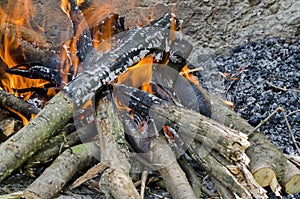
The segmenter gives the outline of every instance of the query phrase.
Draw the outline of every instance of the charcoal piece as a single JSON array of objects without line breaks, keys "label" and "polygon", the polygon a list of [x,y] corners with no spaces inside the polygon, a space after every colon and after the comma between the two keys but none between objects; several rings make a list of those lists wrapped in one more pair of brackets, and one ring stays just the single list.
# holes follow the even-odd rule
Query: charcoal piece
[{"label": "charcoal piece", "polygon": [[59,72],[55,69],[45,66],[35,65],[31,65],[36,63],[23,63],[25,64],[20,64],[15,66],[11,68],[6,69],[6,72],[10,74],[13,74],[33,79],[41,79],[46,80],[55,85],[59,85],[60,83],[60,79]]}]

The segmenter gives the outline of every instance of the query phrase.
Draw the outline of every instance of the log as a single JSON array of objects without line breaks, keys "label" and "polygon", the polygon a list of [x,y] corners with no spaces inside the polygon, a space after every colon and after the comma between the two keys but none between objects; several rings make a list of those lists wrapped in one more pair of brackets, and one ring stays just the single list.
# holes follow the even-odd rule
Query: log
[{"label": "log", "polygon": [[[167,119],[167,124],[175,128],[179,129],[180,126],[183,131],[189,129],[189,131],[193,132],[197,134],[200,131],[195,131],[195,127],[200,126],[194,118],[199,118],[201,125],[205,125],[211,122],[213,123],[204,131],[209,132],[214,125],[214,122],[194,112],[186,110],[182,108],[178,107],[168,104],[157,98],[141,91],[133,88],[129,89],[125,86],[118,86],[115,85],[116,93],[123,94],[127,95],[128,98],[124,100],[125,99],[119,98],[125,102],[128,106],[136,111],[143,112],[147,114],[149,113],[149,109],[151,106],[151,111],[154,118],[162,120],[163,119]],[[275,173],[282,179],[286,179],[279,182],[285,182],[284,184],[285,188],[288,185],[292,186],[296,188],[290,188],[287,190],[297,191],[298,186],[292,183],[297,183],[298,179],[298,175],[299,169],[295,168],[293,173],[289,176],[287,175],[286,164],[281,165],[283,161],[280,161],[281,163],[276,163],[282,171]],[[263,144],[263,146],[272,151],[276,155],[283,158],[283,160],[287,161],[284,156],[280,156],[280,152],[271,144],[268,146],[267,144]],[[246,160],[242,158],[236,158],[235,162],[241,161],[246,163]],[[251,153],[248,153],[252,161],[258,161],[251,156]],[[257,134],[260,139],[264,138],[261,134]],[[218,130],[222,129],[219,123],[218,126]],[[189,120],[185,120],[185,117],[190,118]],[[210,138],[209,133],[206,137]],[[254,139],[251,143],[255,144]],[[214,149],[213,146],[209,149]],[[180,119],[182,115],[185,116]],[[220,143],[217,141],[218,145]],[[245,146],[244,150],[247,148]],[[239,157],[244,157],[243,155]],[[290,182],[291,184],[286,183]],[[130,104],[130,100],[132,101]],[[190,126],[193,124],[194,126]],[[216,136],[218,135],[214,133]]]},{"label": "log", "polygon": [[[124,40],[122,44],[100,58],[94,53],[90,53],[90,56],[86,58],[85,64],[88,69],[79,75],[54,97],[50,100],[47,106],[25,127],[0,146],[0,159],[5,161],[0,161],[0,182],[8,176],[38,150],[39,150],[44,142],[51,137],[56,134],[59,129],[71,118],[74,111],[73,106],[79,107],[94,96],[95,93],[106,86],[106,84],[115,79],[120,74],[126,71],[128,68],[155,49],[166,50],[174,50],[169,47],[169,37],[170,31],[162,28],[158,29],[149,27],[137,29],[129,32],[130,34],[123,38]],[[174,32],[174,38],[173,43],[183,43],[184,45],[191,46],[184,42],[181,34]]]},{"label": "log", "polygon": [[82,134],[85,132],[86,128],[82,128],[75,131],[69,134],[67,129],[65,127],[64,130],[60,132],[50,140],[45,145],[42,150],[40,150],[28,160],[26,164],[29,165],[44,164],[54,160],[57,155],[61,153],[66,149],[74,146],[81,143],[80,134]]},{"label": "log", "polygon": [[11,174],[13,171],[23,164],[26,160],[43,147],[47,140],[54,136],[67,122],[72,116],[73,112],[73,104],[71,100],[62,92],[60,92],[49,101],[48,105],[26,126],[0,145],[0,181],[1,181]]},{"label": "log", "polygon": [[245,134],[228,128],[200,114],[190,110],[167,103],[154,96],[124,85],[115,85],[114,90],[115,94],[120,101],[121,105],[127,106],[138,112],[141,112],[147,115],[149,114],[156,121],[166,121],[166,125],[167,125],[177,130],[180,134],[184,135],[186,144],[191,144],[194,138],[203,142],[203,144],[212,149],[218,150],[224,157],[234,162],[242,161],[243,162],[248,162],[247,158],[244,153],[246,148],[250,145]]},{"label": "log", "polygon": [[[146,125],[145,129],[143,133],[139,132],[139,130],[132,119],[127,120],[129,119],[124,115],[129,113],[125,110],[121,115],[126,134],[131,136],[126,138],[133,143],[135,143],[134,151],[136,152],[136,158],[142,162],[145,166],[158,171],[163,178],[167,189],[173,198],[196,198],[196,196],[193,191],[193,190],[188,181],[185,174],[177,162],[176,157],[174,153],[171,149],[166,140],[164,136],[160,136],[155,125],[153,121]],[[150,145],[145,147],[142,145]],[[115,97],[119,97],[119,95]],[[121,105],[120,103],[117,104]]]},{"label": "log", "polygon": [[2,106],[4,108],[8,107],[20,113],[25,116],[28,120],[31,119],[32,115],[36,115],[38,114],[40,110],[27,102],[21,99],[16,97],[13,95],[2,90],[0,90],[0,106]]},{"label": "log", "polygon": [[[280,183],[284,188],[285,192],[289,194],[294,194],[300,192],[300,172],[298,168],[288,160],[287,161],[286,157],[277,150],[269,150],[269,148],[274,147],[269,141],[256,132],[251,135],[252,144],[247,151],[248,154],[252,154],[253,160],[250,164],[250,167],[255,178],[259,183],[263,186],[271,185],[273,180],[277,177]],[[280,167],[276,166],[280,165]]]},{"label": "log", "polygon": [[0,120],[0,143],[1,143],[8,139],[8,137],[14,134],[20,129],[24,126],[23,125],[21,121],[16,119],[16,118],[11,116],[11,114],[7,111],[3,109],[0,109],[0,115],[1,113]]},{"label": "log", "polygon": [[[49,42],[48,42],[44,35],[37,32],[26,27],[18,27],[18,33],[16,30],[16,26],[12,24],[7,23],[3,23],[0,27],[0,32],[5,34],[8,40],[13,42],[9,44],[5,43],[1,38],[1,45],[7,45],[16,46],[18,47],[9,51],[4,53],[10,53],[11,57],[13,57],[16,64],[25,62],[29,60],[32,62],[38,62],[43,63],[46,65],[52,65],[54,60],[59,59],[58,55],[53,51],[58,49],[57,45],[55,47]],[[8,59],[8,57],[4,57],[4,59]],[[11,67],[13,66],[8,66]]]},{"label": "log", "polygon": [[[213,115],[213,119],[229,127],[240,131],[245,133],[249,136],[250,146],[246,151],[247,156],[249,157],[251,161],[250,168],[258,182],[261,182],[263,186],[271,181],[274,172],[279,182],[286,192],[292,194],[300,192],[300,170],[287,159],[282,152],[277,149],[265,136],[257,131],[252,132],[254,128],[245,120],[239,116],[233,111],[228,107],[225,104],[221,99],[213,96],[206,93],[212,104],[212,112],[216,114]],[[255,150],[255,148],[260,148],[262,151]],[[261,155],[264,153],[270,154],[269,156],[265,155]],[[266,178],[262,181],[262,176]]]},{"label": "log", "polygon": [[100,140],[101,162],[109,162],[109,169],[105,170],[101,177],[99,184],[102,192],[105,193],[106,197],[109,198],[112,196],[117,199],[120,198],[136,198],[136,199],[140,198],[138,193],[129,175],[130,168],[130,164],[128,158],[128,148],[126,144],[123,125],[119,119],[116,109],[112,102],[112,97],[109,93],[108,96],[103,98],[99,103],[97,107],[97,128],[99,135]]},{"label": "log", "polygon": [[187,179],[185,174],[181,168],[176,160],[176,156],[169,146],[165,138],[161,136],[151,139],[151,144],[149,153],[148,158],[151,160],[150,163],[156,169],[157,169],[165,181],[167,190],[171,193],[172,198],[181,199],[189,198],[190,199],[197,198],[194,192]]},{"label": "log", "polygon": [[97,145],[93,142],[85,143],[86,144],[77,145],[67,150],[63,153],[36,179],[24,192],[25,198],[30,199],[50,199],[56,196],[62,189],[67,183],[67,182],[71,180],[74,175],[90,166],[96,162],[95,159],[97,153],[99,153]]}]

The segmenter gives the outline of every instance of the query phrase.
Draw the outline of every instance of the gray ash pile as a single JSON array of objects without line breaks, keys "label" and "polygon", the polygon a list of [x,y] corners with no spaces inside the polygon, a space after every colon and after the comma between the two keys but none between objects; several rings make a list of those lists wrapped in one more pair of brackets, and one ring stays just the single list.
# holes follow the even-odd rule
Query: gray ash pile
[{"label": "gray ash pile", "polygon": [[[242,117],[246,119],[253,126],[257,125],[279,107],[284,108],[293,133],[294,134],[298,145],[300,145],[300,39],[292,43],[288,43],[279,39],[273,38],[269,38],[259,42],[251,42],[243,46],[236,47],[228,57],[218,57],[214,60],[220,72],[226,77],[225,85],[227,101],[228,100],[234,103],[235,111]],[[260,128],[260,132],[264,133],[271,142],[279,149],[288,154],[298,154],[290,134],[282,112],[277,112],[269,121]]]},{"label": "gray ash pile", "polygon": [[[218,95],[234,104],[234,109],[241,117],[245,119],[254,127],[276,110],[279,106],[283,108],[296,140],[297,145],[300,146],[300,39],[290,43],[276,38],[268,38],[264,40],[255,42],[250,42],[242,46],[238,46],[231,51],[230,55],[221,55],[214,57],[197,55],[197,61],[203,69],[198,76],[204,87],[213,93]],[[259,129],[278,149],[287,154],[299,155],[287,126],[283,112],[278,111],[264,124]],[[293,198],[300,198],[299,194],[294,195],[285,195],[282,197],[288,199]],[[269,192],[268,194],[270,198],[276,198],[273,193]]]}]

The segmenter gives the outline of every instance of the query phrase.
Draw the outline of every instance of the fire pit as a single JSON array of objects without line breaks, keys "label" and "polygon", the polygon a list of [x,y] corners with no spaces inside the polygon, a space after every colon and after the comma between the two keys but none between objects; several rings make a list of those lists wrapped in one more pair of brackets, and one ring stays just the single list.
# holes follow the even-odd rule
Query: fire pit
[{"label": "fire pit", "polygon": [[[213,197],[217,194],[225,198],[238,196],[244,198],[267,198],[265,187],[270,187],[273,193],[278,196],[282,193],[298,193],[300,172],[295,163],[295,158],[290,160],[265,137],[230,109],[235,106],[238,113],[242,111],[240,101],[236,101],[228,107],[229,102],[224,99],[235,94],[229,92],[250,67],[247,65],[235,68],[222,68],[230,59],[211,59],[212,52],[217,53],[215,44],[206,45],[193,31],[196,27],[187,28],[199,15],[195,10],[189,17],[183,16],[184,23],[172,13],[158,17],[155,9],[145,17],[144,9],[138,7],[139,14],[135,21],[130,21],[124,12],[129,9],[136,11],[133,5],[118,10],[120,1],[116,2],[63,0],[52,3],[28,1],[4,3],[1,6],[1,82],[1,106],[22,118],[24,127],[16,133],[20,126],[13,126],[14,130],[1,132],[0,159],[0,183],[4,183],[9,176],[23,166],[30,168],[35,164],[51,164],[20,194],[26,198],[53,198],[63,189],[80,170],[92,168],[70,186],[70,190],[88,181],[93,188],[101,192],[107,197],[128,197],[139,198],[144,196],[148,173],[153,176],[157,170],[165,182],[167,191],[175,198],[200,198],[203,191],[208,197]],[[277,3],[249,1],[247,5],[224,3],[215,4],[205,0],[203,6],[215,9],[241,7],[247,17],[250,7],[270,9],[271,15],[295,9],[292,5],[274,10]],[[194,168],[199,168],[210,176],[215,186],[214,190],[208,190],[199,185],[199,176]],[[152,2],[153,9],[163,5],[175,11],[185,5],[189,13],[196,2],[167,3]],[[293,28],[290,34],[283,32],[282,37],[293,39],[297,33],[296,17],[288,22]],[[228,39],[228,44],[232,45],[246,38],[240,32],[231,31],[236,39]],[[139,193],[132,182],[134,173],[141,173]],[[247,23],[242,19],[245,32],[253,30],[253,18]],[[226,86],[227,97],[212,85],[220,83]],[[255,116],[247,118],[252,125],[257,125],[266,115],[255,120]],[[245,59],[242,49],[248,49],[247,45],[232,51]],[[269,82],[270,86],[283,91],[287,89],[299,92],[296,87],[287,88],[275,86]],[[211,22],[217,33],[222,28],[218,22]],[[204,14],[206,23],[210,23],[211,15]],[[227,32],[236,19],[228,22]],[[257,31],[257,38],[268,35]],[[212,34],[210,40],[223,38]],[[194,48],[188,41],[194,41],[198,39]],[[193,38],[183,35],[182,30],[190,34]],[[204,90],[198,81],[213,78],[208,81],[202,81]],[[250,107],[253,97],[246,100]],[[293,52],[298,53],[297,41]],[[107,13],[112,11],[119,10],[118,14]],[[56,20],[51,20],[51,16],[57,16]],[[209,29],[204,38],[208,39]],[[49,13],[49,7],[53,8],[53,12]],[[203,67],[195,67],[204,62]],[[225,80],[229,81],[229,85],[224,84]],[[20,7],[24,12],[20,16]],[[297,113],[296,106],[292,111]],[[216,18],[220,16],[212,12]],[[137,3],[140,7],[145,4]]]}]

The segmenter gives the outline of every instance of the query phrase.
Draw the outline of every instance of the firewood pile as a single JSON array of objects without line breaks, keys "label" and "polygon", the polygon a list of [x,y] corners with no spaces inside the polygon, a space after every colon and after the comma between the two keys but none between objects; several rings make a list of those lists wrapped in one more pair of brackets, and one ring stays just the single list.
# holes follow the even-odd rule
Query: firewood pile
[{"label": "firewood pile", "polygon": [[[127,30],[124,24],[126,19],[116,14],[110,14],[103,17],[99,16],[91,22],[78,7],[81,2],[72,0],[46,4],[54,8],[51,12],[37,3],[27,0],[23,2],[10,2],[1,4],[1,24],[0,107],[21,117],[24,127],[19,122],[11,123],[0,134],[0,184],[21,169],[36,165],[47,165],[46,169],[27,187],[22,192],[9,194],[3,197],[28,198],[54,198],[64,190],[71,190],[87,182],[96,190],[104,194],[106,198],[144,198],[148,175],[157,171],[164,181],[166,189],[172,198],[200,198],[204,197],[241,198],[267,198],[265,186],[279,196],[281,192],[292,194],[300,192],[300,170],[262,134],[240,117],[221,99],[202,88],[196,77],[191,72],[193,68],[188,59],[193,47],[185,38],[181,31],[181,21],[173,14],[168,14],[143,26]],[[212,180],[217,192],[213,192],[204,187],[196,171],[196,167],[204,171]],[[52,23],[51,17],[56,16],[60,22],[58,30],[52,30],[46,22]],[[8,116],[3,121],[18,121]],[[16,8],[23,8],[24,13],[20,15]],[[137,180],[132,178],[135,173],[141,174]],[[80,178],[81,171],[87,171]]]}]

